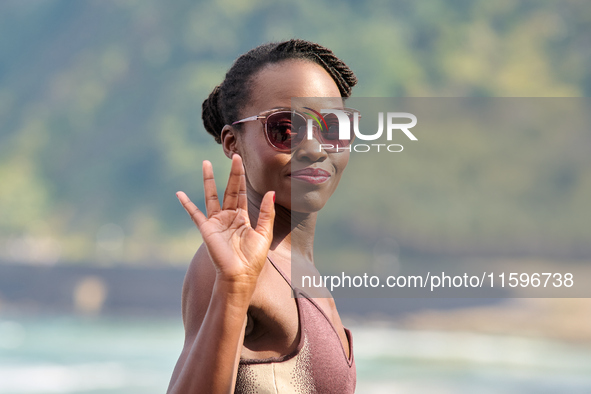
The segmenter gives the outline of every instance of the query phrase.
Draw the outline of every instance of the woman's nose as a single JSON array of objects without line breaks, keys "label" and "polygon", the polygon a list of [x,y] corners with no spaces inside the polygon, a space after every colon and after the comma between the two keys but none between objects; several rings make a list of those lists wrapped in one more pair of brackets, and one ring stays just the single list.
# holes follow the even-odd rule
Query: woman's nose
[{"label": "woman's nose", "polygon": [[318,139],[318,132],[320,131],[315,129],[313,135],[311,139],[305,138],[303,140],[296,148],[294,152],[294,156],[299,160],[308,160],[312,162],[324,161],[327,157],[327,153],[323,147],[322,143]]}]

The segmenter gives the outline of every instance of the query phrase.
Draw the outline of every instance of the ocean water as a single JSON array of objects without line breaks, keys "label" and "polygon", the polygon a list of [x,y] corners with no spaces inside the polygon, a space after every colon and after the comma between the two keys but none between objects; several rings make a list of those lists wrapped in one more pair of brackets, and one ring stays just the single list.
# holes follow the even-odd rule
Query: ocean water
[{"label": "ocean water", "polygon": [[[358,377],[357,393],[521,393],[591,393],[591,346],[543,340],[504,336],[493,336],[462,332],[408,331],[369,325],[349,326],[353,333]],[[0,317],[0,394],[15,394],[83,393],[90,394],[140,394],[165,393],[171,373],[183,343],[183,330],[180,320],[130,319],[58,317]]]}]

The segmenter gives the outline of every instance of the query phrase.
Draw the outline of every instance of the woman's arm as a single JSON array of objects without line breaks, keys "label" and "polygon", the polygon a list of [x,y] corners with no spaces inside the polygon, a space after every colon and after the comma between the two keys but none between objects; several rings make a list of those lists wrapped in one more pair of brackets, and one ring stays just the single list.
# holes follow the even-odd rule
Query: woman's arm
[{"label": "woman's arm", "polygon": [[185,344],[173,373],[167,393],[224,393],[233,392],[240,353],[243,344],[246,313],[250,302],[249,289],[239,287],[216,281],[216,272],[206,250],[203,246],[195,256],[188,270],[183,289],[182,311],[185,330]]},{"label": "woman's arm", "polygon": [[207,217],[182,193],[178,194],[179,199],[201,232],[206,248],[201,247],[195,256],[187,273],[183,290],[183,318],[185,326],[185,345],[175,368],[168,390],[169,394],[186,394],[202,392],[213,393],[229,393],[234,391],[238,362],[243,342],[246,315],[258,277],[265,263],[271,241],[274,216],[273,192],[267,193],[263,199],[256,228],[252,228],[248,217],[244,171],[240,157],[234,155],[232,169],[224,197],[223,206],[220,207],[210,162],[204,162],[203,168]]}]

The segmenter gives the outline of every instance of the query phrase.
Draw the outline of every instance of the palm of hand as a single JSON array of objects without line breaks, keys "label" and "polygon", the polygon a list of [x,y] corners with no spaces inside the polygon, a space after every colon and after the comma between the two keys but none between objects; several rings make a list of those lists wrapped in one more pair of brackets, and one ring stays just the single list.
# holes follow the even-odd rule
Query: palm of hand
[{"label": "palm of hand", "polygon": [[203,165],[204,184],[206,205],[208,216],[204,215],[190,200],[182,191],[177,193],[178,198],[201,232],[205,244],[218,273],[226,280],[255,282],[264,265],[272,239],[272,232],[274,216],[274,192],[269,192],[263,197],[256,228],[252,227],[248,216],[247,205],[245,176],[241,158],[236,154],[232,160],[232,168],[224,196],[223,207],[220,206],[212,170],[210,162],[205,161]]}]

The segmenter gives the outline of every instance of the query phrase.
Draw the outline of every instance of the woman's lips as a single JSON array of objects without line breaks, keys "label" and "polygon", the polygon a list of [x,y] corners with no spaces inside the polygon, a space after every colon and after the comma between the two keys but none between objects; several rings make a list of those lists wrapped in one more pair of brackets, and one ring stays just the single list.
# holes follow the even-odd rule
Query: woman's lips
[{"label": "woman's lips", "polygon": [[290,176],[291,178],[300,180],[314,184],[319,184],[327,181],[331,176],[329,172],[325,170],[317,168],[303,168],[305,169],[298,170],[291,173]]}]

